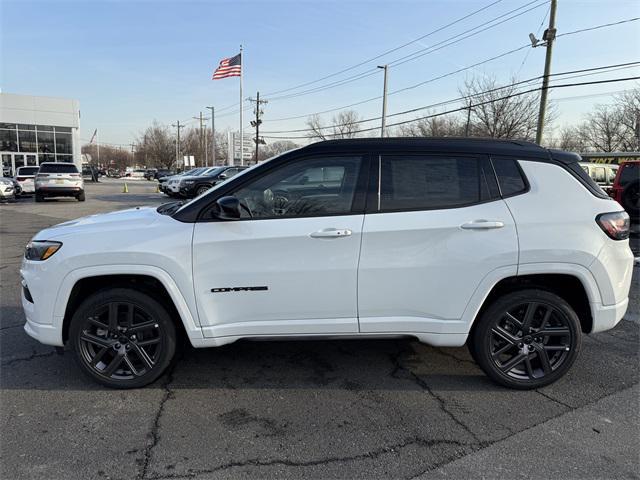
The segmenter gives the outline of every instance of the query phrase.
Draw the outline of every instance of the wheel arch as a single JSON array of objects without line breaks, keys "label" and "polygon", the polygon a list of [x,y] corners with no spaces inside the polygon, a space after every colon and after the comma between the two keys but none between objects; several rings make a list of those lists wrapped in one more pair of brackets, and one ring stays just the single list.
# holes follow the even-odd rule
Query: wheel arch
[{"label": "wheel arch", "polygon": [[496,282],[487,294],[473,318],[468,338],[472,337],[477,321],[495,300],[506,294],[525,289],[540,289],[556,294],[565,300],[575,311],[580,321],[582,333],[590,333],[593,328],[593,317],[591,309],[591,302],[597,300],[593,297],[597,293],[590,289],[591,285],[585,285],[584,278],[574,273],[565,273],[555,272],[553,273],[529,273],[510,276],[503,278]]},{"label": "wheel arch", "polygon": [[95,271],[72,272],[65,278],[59,290],[56,305],[56,319],[62,323],[61,327],[62,339],[65,344],[68,338],[70,320],[75,310],[87,296],[102,289],[118,287],[131,288],[147,294],[164,305],[174,322],[178,331],[183,333],[190,339],[202,339],[202,332],[197,322],[197,315],[193,315],[186,300],[169,275],[161,269],[154,267],[122,269],[113,266]]}]

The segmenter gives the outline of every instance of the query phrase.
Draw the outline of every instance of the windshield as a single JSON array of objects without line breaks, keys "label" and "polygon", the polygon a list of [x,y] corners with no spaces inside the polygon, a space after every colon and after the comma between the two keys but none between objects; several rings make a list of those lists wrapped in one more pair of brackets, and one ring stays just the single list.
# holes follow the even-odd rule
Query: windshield
[{"label": "windshield", "polygon": [[75,165],[71,163],[43,163],[39,169],[39,173],[79,173]]}]

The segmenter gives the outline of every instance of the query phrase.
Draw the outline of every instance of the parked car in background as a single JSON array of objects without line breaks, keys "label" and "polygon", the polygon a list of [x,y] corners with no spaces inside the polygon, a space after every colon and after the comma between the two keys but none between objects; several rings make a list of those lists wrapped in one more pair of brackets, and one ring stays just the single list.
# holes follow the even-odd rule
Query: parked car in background
[{"label": "parked car in background", "polygon": [[157,171],[157,169],[153,168],[151,169],[147,169],[144,174],[144,178],[149,181],[153,180]]},{"label": "parked car in background", "polygon": [[0,177],[0,200],[5,201],[15,199],[16,195],[16,192],[14,184],[15,180],[9,177]]},{"label": "parked car in background", "polygon": [[614,164],[593,163],[587,162],[580,162],[580,165],[589,175],[603,190],[609,194],[612,190],[614,181],[618,170],[618,165]]},{"label": "parked car in background", "polygon": [[171,176],[176,174],[176,172],[170,169],[157,169],[154,174],[153,179],[158,180],[163,177]]},{"label": "parked car in background", "polygon": [[629,214],[633,223],[636,224],[640,223],[640,161],[627,161],[620,164],[615,180],[612,187],[611,196],[622,205]]},{"label": "parked car in background", "polygon": [[38,166],[25,166],[17,168],[15,179],[19,184],[21,188],[23,194],[27,193],[32,194],[35,190],[35,177],[38,172],[39,168]]},{"label": "parked car in background", "polygon": [[50,162],[40,163],[40,168],[35,180],[35,201],[40,202],[49,197],[74,197],[79,201],[85,201],[84,180],[74,163]]},{"label": "parked car in background", "polygon": [[234,176],[249,167],[243,166],[225,166],[215,168],[199,175],[191,177],[186,176],[180,180],[179,194],[181,197],[190,198],[200,195],[204,193],[214,186]]},{"label": "parked car in background", "polygon": [[198,167],[167,178],[168,179],[164,182],[164,188],[163,193],[167,194],[168,196],[175,197],[179,196],[179,190],[180,182],[183,178],[188,177],[196,176],[201,174],[214,167]]},{"label": "parked car in background", "polygon": [[89,164],[82,164],[82,176],[83,178],[93,182],[98,182],[101,175],[99,169]]},{"label": "parked car in background", "polygon": [[127,172],[125,176],[134,179],[141,179],[145,178],[146,170],[144,169],[135,169]]},{"label": "parked car in background", "polygon": [[580,156],[521,141],[432,138],[368,138],[318,142],[265,161],[183,205],[138,208],[96,215],[48,228],[36,234],[26,248],[21,270],[25,332],[43,343],[72,349],[82,371],[106,386],[132,389],[154,381],[170,366],[180,337],[188,338],[194,347],[222,346],[240,339],[349,338],[407,337],[442,348],[467,345],[473,358],[489,377],[499,384],[516,389],[536,389],[558,380],[569,370],[579,354],[583,335],[612,329],[626,313],[634,261],[629,245],[629,216],[579,167]]}]

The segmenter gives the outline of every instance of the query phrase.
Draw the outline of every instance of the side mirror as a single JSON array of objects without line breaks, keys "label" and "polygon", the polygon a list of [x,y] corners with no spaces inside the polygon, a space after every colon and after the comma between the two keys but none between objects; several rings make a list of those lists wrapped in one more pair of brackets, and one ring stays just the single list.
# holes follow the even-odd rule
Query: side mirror
[{"label": "side mirror", "polygon": [[227,175],[224,173],[220,173],[222,174],[218,175],[218,179],[223,180],[227,178]]},{"label": "side mirror", "polygon": [[216,202],[218,212],[213,213],[217,218],[225,220],[235,220],[241,218],[241,210],[240,201],[236,197],[230,196],[226,196],[219,198]]}]

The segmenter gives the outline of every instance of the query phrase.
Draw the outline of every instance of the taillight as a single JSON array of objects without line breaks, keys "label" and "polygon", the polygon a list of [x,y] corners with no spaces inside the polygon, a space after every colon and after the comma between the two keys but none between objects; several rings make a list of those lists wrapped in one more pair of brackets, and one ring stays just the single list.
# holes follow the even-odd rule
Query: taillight
[{"label": "taillight", "polygon": [[16,180],[20,182],[20,181],[24,181],[27,179],[24,177],[16,177]]},{"label": "taillight", "polygon": [[78,173],[71,173],[70,176],[73,177],[80,177],[80,174]]},{"label": "taillight", "polygon": [[49,177],[49,174],[43,173],[38,173],[37,176],[39,178],[45,177]]},{"label": "taillight", "polygon": [[601,214],[596,217],[596,222],[605,233],[611,238],[615,240],[624,240],[630,237],[630,218],[626,211]]}]

